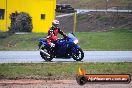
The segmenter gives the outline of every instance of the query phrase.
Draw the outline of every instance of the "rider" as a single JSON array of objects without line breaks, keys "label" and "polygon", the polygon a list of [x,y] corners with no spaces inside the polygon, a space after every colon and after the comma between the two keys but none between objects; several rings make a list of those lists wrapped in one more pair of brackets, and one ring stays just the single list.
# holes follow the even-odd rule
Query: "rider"
[{"label": "rider", "polygon": [[50,47],[55,47],[56,42],[58,39],[57,35],[58,33],[62,35],[63,35],[64,38],[67,36],[66,33],[64,33],[61,29],[60,31],[59,25],[59,21],[58,20],[54,20],[52,23],[52,27],[49,29],[48,34],[47,41]]}]

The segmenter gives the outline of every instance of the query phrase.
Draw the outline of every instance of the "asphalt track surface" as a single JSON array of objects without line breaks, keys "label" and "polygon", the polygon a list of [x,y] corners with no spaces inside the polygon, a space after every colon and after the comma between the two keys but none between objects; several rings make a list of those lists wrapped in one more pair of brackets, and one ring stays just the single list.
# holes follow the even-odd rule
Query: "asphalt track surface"
[{"label": "asphalt track surface", "polygon": [[[132,62],[132,51],[84,51],[84,60],[83,58],[82,62]],[[39,53],[39,51],[0,51],[0,63],[43,63],[45,62],[41,57]],[[67,59],[59,58],[57,59],[55,58],[51,61],[54,62],[75,62],[75,59],[74,61],[71,57],[71,59]]]}]

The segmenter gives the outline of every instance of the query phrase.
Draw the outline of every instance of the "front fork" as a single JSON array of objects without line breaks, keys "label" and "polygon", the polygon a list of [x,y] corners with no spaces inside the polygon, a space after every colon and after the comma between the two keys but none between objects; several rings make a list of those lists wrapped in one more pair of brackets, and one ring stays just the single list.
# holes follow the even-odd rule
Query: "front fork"
[{"label": "front fork", "polygon": [[73,54],[74,53],[77,53],[77,49],[79,49],[81,47],[77,45],[74,45],[72,49]]}]

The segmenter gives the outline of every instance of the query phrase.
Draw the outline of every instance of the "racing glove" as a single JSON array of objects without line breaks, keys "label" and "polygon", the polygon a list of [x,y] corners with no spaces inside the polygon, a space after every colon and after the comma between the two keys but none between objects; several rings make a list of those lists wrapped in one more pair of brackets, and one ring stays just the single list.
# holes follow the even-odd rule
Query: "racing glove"
[{"label": "racing glove", "polygon": [[51,43],[51,47],[55,47],[55,44],[53,43]]}]

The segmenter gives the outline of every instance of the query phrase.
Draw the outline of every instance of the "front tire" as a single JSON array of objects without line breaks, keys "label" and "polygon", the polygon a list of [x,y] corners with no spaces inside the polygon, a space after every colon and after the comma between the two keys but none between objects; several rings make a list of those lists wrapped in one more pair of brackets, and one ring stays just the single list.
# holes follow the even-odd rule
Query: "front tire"
[{"label": "front tire", "polygon": [[78,48],[75,53],[72,53],[72,58],[77,61],[81,61],[84,57],[84,53],[81,48]]}]

